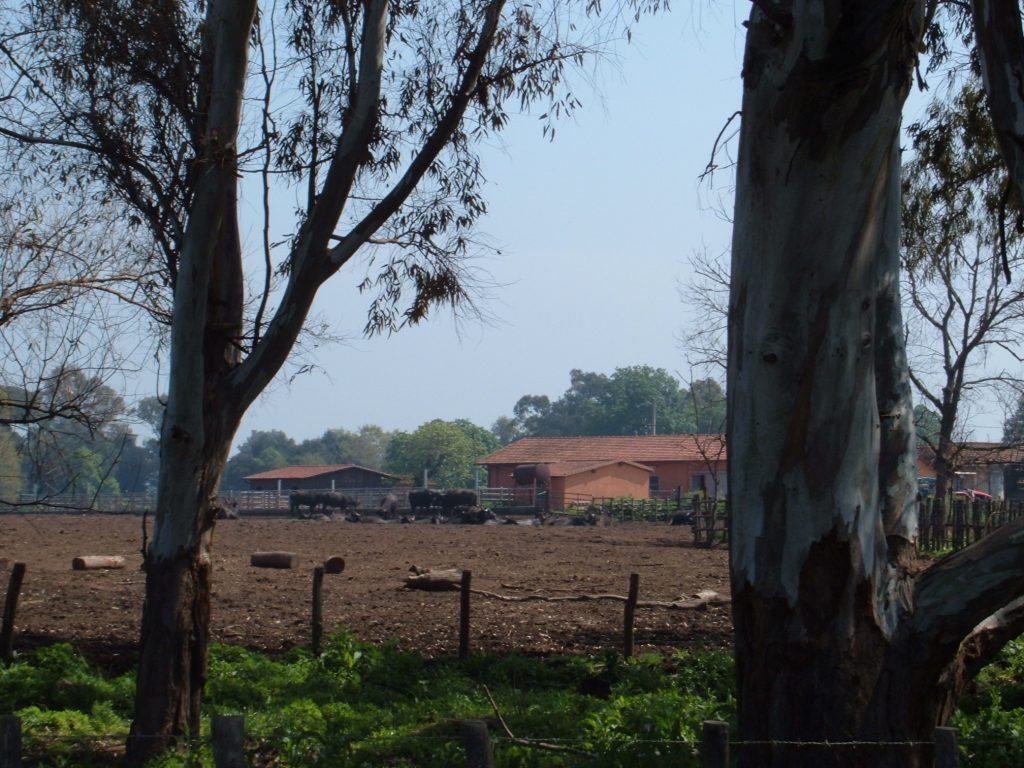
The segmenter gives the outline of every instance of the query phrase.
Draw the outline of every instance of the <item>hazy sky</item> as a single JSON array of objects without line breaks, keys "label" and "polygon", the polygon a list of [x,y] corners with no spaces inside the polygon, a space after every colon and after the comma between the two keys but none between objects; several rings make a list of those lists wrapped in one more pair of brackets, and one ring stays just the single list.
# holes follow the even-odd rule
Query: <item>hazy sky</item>
[{"label": "hazy sky", "polygon": [[[630,44],[621,43],[590,79],[573,87],[585,106],[572,120],[559,123],[554,143],[543,137],[536,117],[519,117],[484,154],[489,211],[480,228],[501,253],[476,264],[492,285],[482,306],[489,318],[457,325],[442,311],[426,323],[388,338],[362,338],[367,302],[354,288],[365,275],[366,263],[349,264],[323,288],[314,310],[349,340],[316,350],[317,370],[288,380],[289,369],[273,383],[244,419],[235,446],[254,430],[281,429],[296,440],[317,436],[330,428],[358,429],[363,423],[410,431],[428,420],[465,418],[487,428],[524,394],[562,395],[573,368],[610,374],[617,366],[650,365],[678,374],[683,383],[692,378],[678,341],[685,325],[705,321],[688,312],[679,294],[694,251],[726,252],[730,229],[721,212],[731,210],[731,172],[724,168],[711,183],[699,181],[720,131],[740,105],[744,18],[749,4],[723,2],[709,8],[697,2],[640,22]],[[997,407],[981,404],[970,414],[974,440],[1000,440],[1003,416]],[[927,97],[912,94],[906,120],[919,112]]]},{"label": "hazy sky", "polygon": [[743,37],[737,14],[748,9],[724,4],[715,9],[679,10],[640,22],[630,44],[617,45],[615,57],[600,64],[591,82],[580,82],[573,90],[585,105],[572,121],[559,122],[554,143],[545,138],[535,117],[520,117],[485,154],[489,214],[480,227],[502,254],[476,263],[492,284],[483,307],[490,318],[456,325],[446,313],[388,338],[362,338],[366,302],[353,288],[365,274],[363,264],[349,265],[324,288],[314,309],[350,340],[318,350],[316,360],[322,370],[275,382],[245,417],[236,445],[254,429],[280,429],[296,439],[317,436],[330,427],[353,429],[368,423],[408,431],[433,418],[466,418],[487,428],[524,394],[560,395],[568,387],[571,368],[610,373],[619,366],[647,364],[690,377],[677,341],[687,319],[678,293],[692,252],[705,247],[716,253],[728,248],[729,227],[711,207],[720,193],[727,196],[732,177],[724,171],[711,187],[698,182],[719,132],[740,103],[740,67]]}]

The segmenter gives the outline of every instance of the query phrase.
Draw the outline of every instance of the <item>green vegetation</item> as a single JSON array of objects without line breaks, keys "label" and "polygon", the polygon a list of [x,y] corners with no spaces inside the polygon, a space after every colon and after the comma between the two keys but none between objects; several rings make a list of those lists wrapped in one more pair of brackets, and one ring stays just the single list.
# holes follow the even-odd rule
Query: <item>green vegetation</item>
[{"label": "green vegetation", "polygon": [[[458,720],[483,719],[489,723],[497,764],[503,768],[653,766],[700,766],[698,748],[703,720],[733,718],[733,663],[727,652],[679,652],[670,656],[646,655],[627,662],[612,651],[598,658],[472,655],[467,661],[425,660],[389,647],[377,648],[340,633],[329,638],[319,659],[301,648],[277,659],[233,646],[213,646],[206,714],[245,714],[249,764],[287,767],[445,767],[465,761],[458,737]],[[135,681],[131,672],[108,679],[64,643],[19,656],[10,668],[0,670],[0,712],[21,717],[26,765],[91,768],[118,764],[128,730]],[[984,670],[954,717],[966,763],[977,768],[1024,764],[1024,639],[1010,643],[998,663]],[[161,757],[154,768],[207,768],[213,764],[205,725],[203,737],[189,754]],[[518,743],[504,735],[487,693],[516,737],[548,747]]]},{"label": "green vegetation", "polygon": [[1004,648],[998,661],[983,669],[974,683],[970,692],[962,698],[951,724],[960,730],[961,753],[967,764],[975,768],[1000,768],[1013,765],[1024,765],[1024,638],[1017,638]]}]

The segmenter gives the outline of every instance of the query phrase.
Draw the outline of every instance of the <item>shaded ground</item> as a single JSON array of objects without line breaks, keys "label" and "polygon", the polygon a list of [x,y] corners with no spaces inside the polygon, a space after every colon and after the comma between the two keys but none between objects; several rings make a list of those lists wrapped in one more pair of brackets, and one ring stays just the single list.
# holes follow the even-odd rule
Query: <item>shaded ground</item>
[{"label": "shaded ground", "polygon": [[[346,628],[362,639],[378,643],[394,640],[402,647],[429,655],[457,653],[459,600],[458,592],[431,593],[402,588],[411,567],[471,569],[473,588],[508,595],[627,594],[631,572],[640,574],[640,600],[672,601],[709,589],[728,596],[727,552],[692,548],[690,528],[650,523],[627,523],[604,528],[377,524],[251,518],[219,522],[215,533],[212,632],[215,641],[277,651],[309,642],[312,569],[334,554],[346,560],[345,572],[324,577],[324,627]],[[25,561],[27,570],[17,612],[15,649],[53,640],[68,640],[112,663],[130,663],[138,636],[144,580],[141,570],[142,517],[108,515],[3,515],[0,525],[0,599],[13,561]],[[622,646],[623,602],[502,602],[474,596],[471,611],[471,642],[473,649],[541,653],[592,653]],[[637,609],[635,637],[637,652],[728,645],[732,638],[728,605],[695,610]],[[286,549],[299,555],[299,567],[290,571],[250,567],[252,552]],[[79,555],[123,555],[129,564],[124,570],[72,571],[71,560]]]}]

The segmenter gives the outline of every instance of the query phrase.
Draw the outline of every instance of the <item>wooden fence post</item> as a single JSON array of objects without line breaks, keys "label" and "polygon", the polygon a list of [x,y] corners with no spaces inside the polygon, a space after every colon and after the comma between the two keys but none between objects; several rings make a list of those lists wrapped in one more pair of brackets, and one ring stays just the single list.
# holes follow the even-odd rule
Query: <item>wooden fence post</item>
[{"label": "wooden fence post", "polygon": [[491,748],[488,729],[486,723],[480,720],[468,720],[460,722],[460,736],[467,755],[467,768],[494,768],[493,754]]},{"label": "wooden fence post", "polygon": [[5,666],[9,666],[13,657],[13,637],[16,608],[26,568],[25,563],[21,562],[15,562],[10,575],[5,601],[2,622],[0,626],[0,658]]},{"label": "wooden fence post", "polygon": [[727,723],[722,721],[704,721],[702,739],[702,768],[727,768],[729,764],[729,754],[728,741],[729,735]]},{"label": "wooden fence post", "polygon": [[934,731],[935,752],[934,761],[935,768],[958,768],[959,764],[958,741],[958,734],[956,728],[942,727],[937,727]]},{"label": "wooden fence post", "polygon": [[634,650],[634,624],[635,612],[638,599],[639,583],[639,574],[633,572],[630,576],[629,592],[625,606],[624,617],[624,639],[623,656],[628,659],[632,657]]},{"label": "wooden fence post", "polygon": [[211,731],[214,760],[216,768],[247,768],[244,753],[245,728],[243,716],[235,715],[233,716],[216,716],[211,719]]},{"label": "wooden fence post", "polygon": [[21,728],[20,719],[13,715],[2,715],[0,719],[0,768],[21,768]]},{"label": "wooden fence post", "polygon": [[324,566],[316,566],[313,572],[312,593],[311,628],[311,642],[313,655],[319,656],[321,651],[321,644],[323,633],[323,590]]},{"label": "wooden fence post", "polygon": [[459,647],[459,656],[460,660],[464,660],[468,657],[469,649],[470,619],[470,599],[471,571],[463,569],[461,581],[460,604]]}]

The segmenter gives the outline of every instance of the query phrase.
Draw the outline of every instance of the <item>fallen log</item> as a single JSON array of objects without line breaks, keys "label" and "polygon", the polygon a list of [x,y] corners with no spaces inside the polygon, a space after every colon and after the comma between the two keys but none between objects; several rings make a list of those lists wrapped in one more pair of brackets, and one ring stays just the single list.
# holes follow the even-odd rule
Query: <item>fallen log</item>
[{"label": "fallen log", "polygon": [[253,567],[287,569],[296,568],[298,561],[298,557],[294,552],[278,551],[267,551],[265,552],[255,552],[251,555],[250,564]]},{"label": "fallen log", "polygon": [[449,569],[439,570],[419,569],[414,566],[412,568],[413,574],[409,576],[404,584],[404,588],[431,591],[457,591],[461,589],[462,571],[458,569]]},{"label": "fallen log", "polygon": [[[539,594],[516,596],[501,595],[497,593],[473,589],[472,593],[486,598],[508,602],[527,602],[534,601],[555,603],[560,602],[579,602],[609,600],[627,603],[628,597],[612,594],[585,594],[565,596],[550,596]],[[640,600],[636,602],[636,607],[693,610],[713,605],[729,604],[730,599],[711,591],[703,591],[693,598],[667,601]]]},{"label": "fallen log", "polygon": [[323,566],[325,574],[339,574],[343,572],[345,567],[345,560],[339,556],[332,556],[325,560]]},{"label": "fallen log", "polygon": [[72,563],[72,569],[77,571],[86,570],[120,569],[125,567],[125,558],[121,556],[86,555],[73,558]]}]

